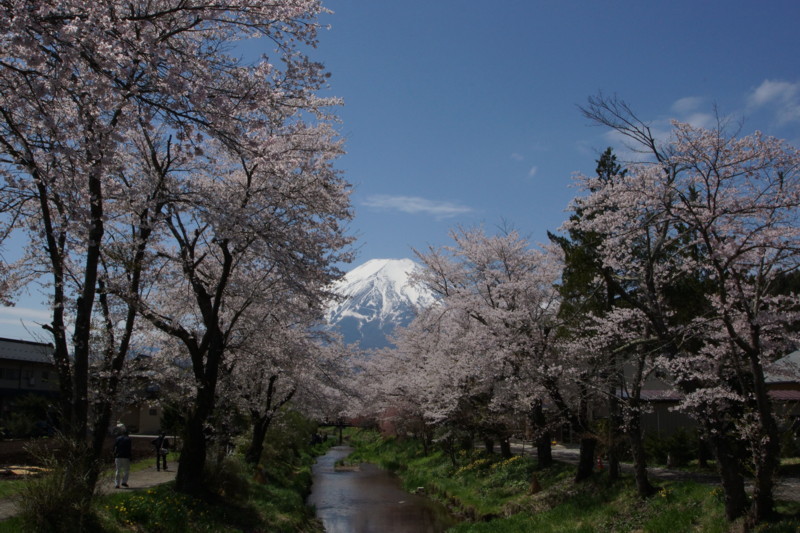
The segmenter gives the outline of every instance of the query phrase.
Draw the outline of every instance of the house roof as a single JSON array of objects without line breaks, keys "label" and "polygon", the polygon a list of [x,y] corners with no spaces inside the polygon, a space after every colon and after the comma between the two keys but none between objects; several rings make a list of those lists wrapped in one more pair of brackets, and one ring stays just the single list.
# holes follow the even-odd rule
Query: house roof
[{"label": "house roof", "polygon": [[[640,392],[640,399],[643,401],[679,401],[685,398],[683,394],[673,389],[642,389]],[[619,398],[628,399],[630,396],[627,390],[622,390],[618,392]]]},{"label": "house roof", "polygon": [[797,350],[779,359],[765,368],[765,379],[767,384],[794,382],[800,382],[800,350]]},{"label": "house roof", "polygon": [[[677,402],[683,399],[684,395],[678,391],[672,390],[641,390],[641,401],[658,402],[656,401],[673,402]],[[773,389],[768,391],[770,398],[777,401],[800,401],[800,390]]]},{"label": "house roof", "polygon": [[0,359],[39,363],[52,364],[53,360],[52,356],[53,348],[50,344],[4,338],[0,338]]},{"label": "house roof", "polygon": [[640,393],[642,401],[673,401],[675,402],[683,400],[684,394],[671,389],[664,389],[654,390],[642,390]]},{"label": "house roof", "polygon": [[769,390],[768,393],[771,399],[778,401],[800,401],[800,390]]}]

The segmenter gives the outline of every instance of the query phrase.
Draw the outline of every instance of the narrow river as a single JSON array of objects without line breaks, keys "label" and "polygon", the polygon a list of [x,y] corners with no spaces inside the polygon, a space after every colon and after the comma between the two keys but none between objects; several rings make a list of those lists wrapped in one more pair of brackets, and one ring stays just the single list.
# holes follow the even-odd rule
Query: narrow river
[{"label": "narrow river", "polygon": [[315,506],[317,516],[323,523],[326,533],[440,533],[456,523],[443,506],[426,498],[408,493],[403,490],[399,479],[389,472],[371,464],[361,464],[356,471],[336,471],[334,467],[336,462],[350,454],[354,449],[344,446],[336,446],[320,457],[313,467],[313,487],[307,503]]}]

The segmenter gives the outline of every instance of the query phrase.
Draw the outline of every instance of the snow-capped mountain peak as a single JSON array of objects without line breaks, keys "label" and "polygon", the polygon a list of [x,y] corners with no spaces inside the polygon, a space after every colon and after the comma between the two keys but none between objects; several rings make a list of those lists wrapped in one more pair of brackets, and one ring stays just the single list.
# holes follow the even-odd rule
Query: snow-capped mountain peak
[{"label": "snow-capped mountain peak", "polygon": [[332,304],[327,315],[328,323],[342,333],[346,342],[359,342],[362,348],[374,348],[388,345],[386,338],[399,325],[407,325],[412,319],[417,309],[431,304],[434,300],[432,294],[424,289],[410,283],[409,276],[416,269],[421,268],[411,259],[373,259],[351,270],[335,286],[335,291],[342,297],[342,301]]}]

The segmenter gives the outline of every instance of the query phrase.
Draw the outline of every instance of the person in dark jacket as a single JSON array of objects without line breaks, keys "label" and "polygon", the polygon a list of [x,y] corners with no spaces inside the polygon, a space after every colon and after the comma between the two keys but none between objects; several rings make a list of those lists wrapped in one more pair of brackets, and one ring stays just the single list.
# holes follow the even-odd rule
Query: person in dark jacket
[{"label": "person in dark jacket", "polygon": [[116,470],[115,473],[115,488],[128,487],[128,481],[130,469],[130,463],[132,455],[132,444],[127,429],[123,429],[121,434],[116,438],[113,449]]},{"label": "person in dark jacket", "polygon": [[156,453],[156,463],[157,471],[160,471],[162,462],[163,462],[163,470],[167,472],[167,455],[169,451],[169,442],[164,432],[161,431],[158,437],[151,442],[155,449]]}]

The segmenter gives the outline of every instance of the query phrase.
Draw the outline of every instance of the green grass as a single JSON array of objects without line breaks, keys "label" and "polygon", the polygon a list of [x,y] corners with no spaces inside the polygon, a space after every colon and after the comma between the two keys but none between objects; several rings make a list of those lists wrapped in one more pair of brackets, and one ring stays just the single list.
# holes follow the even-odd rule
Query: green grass
[{"label": "green grass", "polygon": [[[514,457],[504,461],[500,456],[474,451],[457,453],[455,466],[440,450],[425,455],[420,444],[412,440],[382,439],[373,432],[361,432],[350,437],[356,452],[348,458],[348,462],[372,462],[393,470],[402,478],[406,489],[425,487],[428,494],[445,503],[465,520],[450,530],[455,533],[558,532],[629,532],[655,533],[694,532],[724,533],[732,528],[725,518],[721,489],[702,484],[686,482],[658,482],[662,490],[650,499],[642,500],[637,496],[632,477],[626,476],[611,485],[605,472],[577,485],[573,480],[574,466],[559,464],[544,470],[536,470],[535,460],[525,457]],[[777,510],[785,516],[794,516],[777,523],[762,525],[756,530],[764,533],[794,532],[800,530],[800,504],[781,502]],[[534,474],[542,490],[535,494],[531,493],[531,481]]]},{"label": "green grass", "polygon": [[317,454],[324,453],[324,445],[310,454],[303,453],[293,461],[274,462],[265,469],[267,484],[254,480],[254,473],[238,456],[225,461],[222,478],[215,478],[216,492],[198,498],[174,492],[172,482],[144,491],[116,492],[98,499],[98,510],[106,532],[144,531],[158,533],[268,531],[277,533],[286,532],[320,532],[321,528],[313,516],[313,510],[306,506],[304,500],[311,482],[310,468]]},{"label": "green grass", "polygon": [[22,485],[25,481],[23,478],[7,478],[0,480],[0,499],[7,499],[20,492]]},{"label": "green grass", "polygon": [[[148,469],[155,466],[155,457],[149,457],[149,458],[137,460],[131,462],[130,471],[135,472]],[[172,465],[173,470],[177,468],[177,453],[172,452],[168,454],[168,465]],[[113,464],[108,471],[113,473],[114,469]]]},{"label": "green grass", "polygon": [[[265,452],[263,470],[256,476],[256,471],[244,463],[241,454],[225,459],[218,465],[210,459],[205,494],[196,497],[174,492],[174,482],[143,490],[118,491],[96,496],[87,517],[88,531],[97,533],[160,532],[223,532],[257,531],[322,533],[321,524],[314,518],[314,510],[304,504],[311,482],[311,464],[335,442],[331,440],[313,447],[308,445],[309,427],[301,421],[296,421],[295,425],[277,429],[281,432],[269,441],[280,445]],[[18,517],[0,522],[0,533],[25,531],[33,527]],[[151,468],[153,461],[148,459],[136,463],[135,469]],[[37,480],[45,484],[58,483],[58,477],[41,477]],[[50,509],[43,499],[41,505],[32,509]],[[74,531],[65,523],[63,531]],[[62,517],[58,508],[56,520]]]},{"label": "green grass", "polygon": [[[6,478],[0,479],[0,499],[9,499],[21,492],[26,481],[26,477],[10,477]],[[137,461],[131,464],[131,471],[134,472],[144,470],[154,465],[153,461],[149,459]],[[109,468],[104,475],[113,475],[113,468]]]}]

